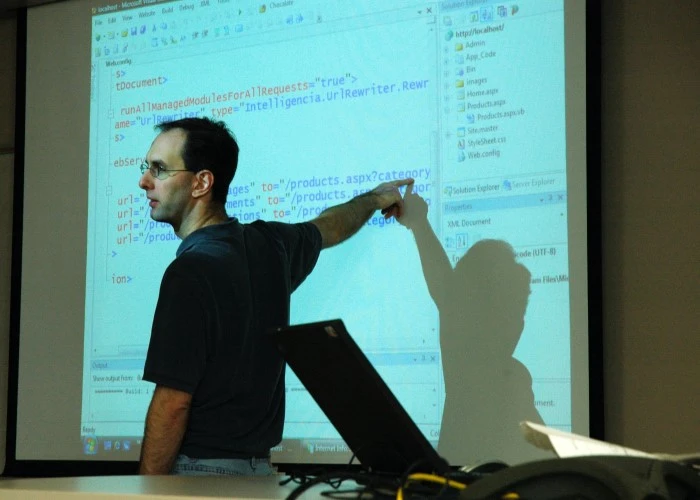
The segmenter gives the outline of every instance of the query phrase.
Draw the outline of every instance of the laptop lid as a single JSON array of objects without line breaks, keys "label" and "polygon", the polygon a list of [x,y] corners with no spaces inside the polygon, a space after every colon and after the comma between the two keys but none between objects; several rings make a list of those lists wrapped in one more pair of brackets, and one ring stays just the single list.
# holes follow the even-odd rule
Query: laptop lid
[{"label": "laptop lid", "polygon": [[362,467],[373,473],[404,474],[410,467],[412,472],[431,472],[443,474],[449,471],[449,465],[436,451],[417,426],[347,331],[341,319],[278,328],[272,332],[278,346],[288,364],[355,455]]}]

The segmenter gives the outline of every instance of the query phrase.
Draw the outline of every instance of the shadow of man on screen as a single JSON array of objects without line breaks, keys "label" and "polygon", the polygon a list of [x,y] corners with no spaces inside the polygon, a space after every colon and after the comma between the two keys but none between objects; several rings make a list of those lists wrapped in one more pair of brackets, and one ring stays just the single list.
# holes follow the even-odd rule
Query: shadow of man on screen
[{"label": "shadow of man on screen", "polygon": [[417,245],[428,290],[439,311],[441,356],[446,393],[438,448],[438,452],[454,465],[474,464],[486,460],[499,459],[511,463],[551,457],[549,453],[541,451],[525,441],[518,424],[523,420],[544,423],[535,405],[531,376],[526,366],[512,356],[524,329],[524,318],[530,292],[530,271],[516,260],[514,250],[507,242],[499,240],[482,240],[472,245],[454,267],[428,221],[428,204],[419,196],[410,192],[404,199],[405,213],[400,222],[412,231]]}]

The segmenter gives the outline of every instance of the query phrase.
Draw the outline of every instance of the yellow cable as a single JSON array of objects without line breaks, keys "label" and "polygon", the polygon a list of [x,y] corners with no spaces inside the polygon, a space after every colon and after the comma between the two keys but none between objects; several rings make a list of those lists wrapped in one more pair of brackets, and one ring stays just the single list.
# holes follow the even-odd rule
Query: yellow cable
[{"label": "yellow cable", "polygon": [[407,480],[421,480],[430,482],[434,482],[442,484],[446,484],[451,487],[460,490],[464,489],[468,486],[463,483],[445,478],[444,477],[431,474],[421,473],[415,473],[408,476]]},{"label": "yellow cable", "polygon": [[[445,478],[444,477],[431,474],[421,473],[413,473],[407,477],[407,482],[414,480],[415,481],[425,481],[448,485],[450,487],[461,490],[465,489],[467,486],[466,484]],[[403,500],[403,484],[397,490],[396,500]]]}]

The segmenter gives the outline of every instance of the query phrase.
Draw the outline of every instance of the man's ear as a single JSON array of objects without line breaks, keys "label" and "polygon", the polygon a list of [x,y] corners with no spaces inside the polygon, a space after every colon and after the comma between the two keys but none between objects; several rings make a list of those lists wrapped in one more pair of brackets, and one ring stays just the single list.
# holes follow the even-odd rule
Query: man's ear
[{"label": "man's ear", "polygon": [[214,183],[214,176],[212,172],[208,170],[201,170],[196,172],[194,176],[193,183],[192,196],[195,198],[200,198],[206,195],[212,191]]}]

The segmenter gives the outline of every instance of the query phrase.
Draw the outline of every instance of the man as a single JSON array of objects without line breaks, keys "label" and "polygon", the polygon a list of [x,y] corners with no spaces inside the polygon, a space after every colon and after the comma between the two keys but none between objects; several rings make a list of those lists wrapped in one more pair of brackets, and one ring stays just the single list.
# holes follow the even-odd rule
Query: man
[{"label": "man", "polygon": [[265,475],[273,472],[269,459],[270,448],[281,441],[284,413],[284,361],[266,332],[271,328],[289,324],[290,293],[311,273],[321,249],[340,243],[357,232],[378,208],[387,217],[401,217],[403,202],[399,188],[413,183],[412,179],[381,184],[373,190],[342,205],[329,208],[309,223],[291,224],[258,221],[244,225],[226,215],[225,204],[229,185],[237,168],[238,146],[224,123],[200,118],[189,118],[158,125],[160,133],[152,143],[142,169],[139,186],[146,191],[153,220],[170,224],[181,241],[175,260],[166,268],[161,285],[144,372],[144,379],[157,384],[147,413],[140,465],[141,474],[232,474]]}]

